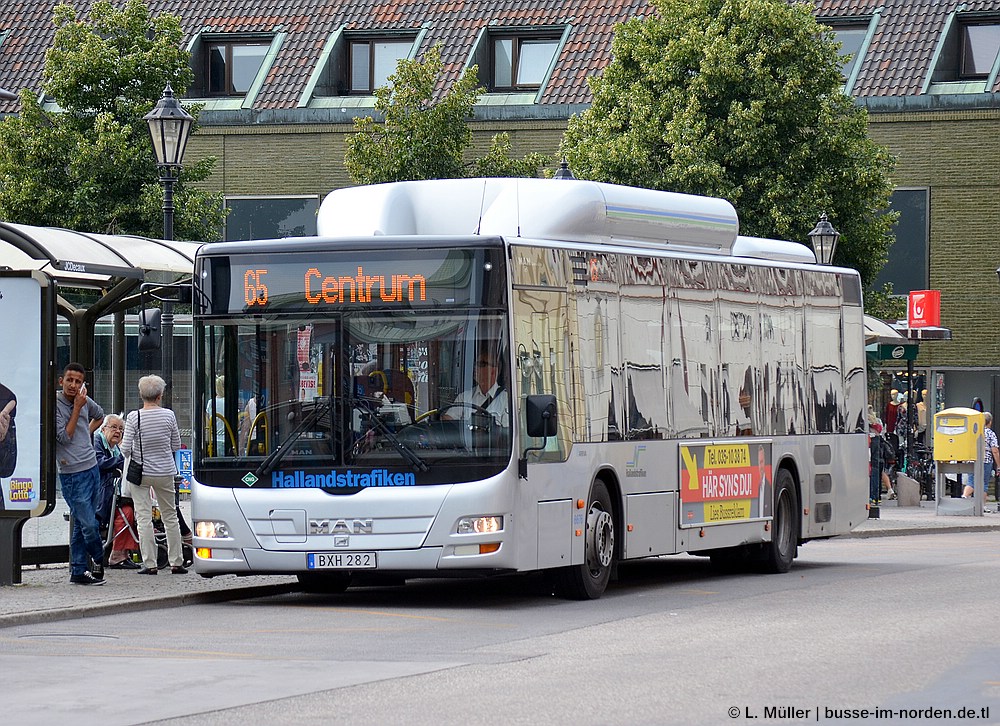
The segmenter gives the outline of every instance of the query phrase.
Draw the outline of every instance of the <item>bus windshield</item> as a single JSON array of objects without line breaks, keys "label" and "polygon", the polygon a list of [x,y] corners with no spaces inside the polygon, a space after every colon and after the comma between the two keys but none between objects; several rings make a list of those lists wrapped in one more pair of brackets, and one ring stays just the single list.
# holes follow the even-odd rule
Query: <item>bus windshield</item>
[{"label": "bus windshield", "polygon": [[506,313],[409,311],[343,312],[322,318],[295,316],[266,320],[229,320],[204,326],[202,346],[212,364],[204,366],[202,410],[206,413],[198,460],[204,467],[250,471],[256,479],[273,480],[275,473],[298,469],[331,471],[345,467],[413,470],[423,482],[441,482],[459,473],[447,464],[502,467],[510,459],[510,411],[504,369],[508,354]]}]

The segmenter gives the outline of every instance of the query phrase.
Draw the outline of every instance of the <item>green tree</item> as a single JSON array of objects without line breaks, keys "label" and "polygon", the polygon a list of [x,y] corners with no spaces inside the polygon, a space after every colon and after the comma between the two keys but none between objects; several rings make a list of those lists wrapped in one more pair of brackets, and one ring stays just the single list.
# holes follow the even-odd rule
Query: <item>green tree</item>
[{"label": "green tree", "polygon": [[739,211],[742,234],[803,241],[823,210],[841,235],[835,262],[858,269],[866,286],[872,282],[887,259],[895,215],[887,212],[894,158],[867,136],[867,114],[843,94],[838,43],[814,18],[812,4],[789,5],[785,0],[650,0],[659,13],[619,25],[613,38],[612,59],[601,77],[592,79],[593,106],[571,119],[561,145],[576,177],[727,198]]},{"label": "green tree", "polygon": [[[59,106],[49,111],[30,89],[21,90],[21,114],[0,121],[0,218],[15,222],[99,232],[162,236],[162,195],[146,122],[141,118],[154,107],[168,81],[180,97],[193,80],[188,53],[181,49],[182,35],[178,16],[164,14],[152,18],[143,0],[128,0],[120,10],[103,0],[94,3],[87,21],[77,19],[71,5],[56,5],[53,18],[57,28],[51,48],[47,52],[42,84],[43,93]],[[224,216],[221,196],[192,188],[189,183],[205,180],[216,162],[211,157],[186,165],[175,188],[175,237],[210,241],[219,237]]]},{"label": "green tree", "polygon": [[356,133],[346,141],[345,165],[355,184],[370,184],[396,181],[467,177],[470,173],[483,176],[536,176],[540,168],[549,163],[548,157],[533,152],[520,160],[512,158],[509,134],[499,134],[493,137],[491,147],[485,157],[466,164],[464,157],[473,137],[468,122],[482,90],[478,85],[477,66],[468,67],[446,93],[436,99],[435,89],[439,87],[443,72],[440,44],[427,50],[422,60],[399,60],[395,74],[389,76],[389,85],[375,89],[375,107],[384,120],[380,123],[370,116],[353,120]]}]

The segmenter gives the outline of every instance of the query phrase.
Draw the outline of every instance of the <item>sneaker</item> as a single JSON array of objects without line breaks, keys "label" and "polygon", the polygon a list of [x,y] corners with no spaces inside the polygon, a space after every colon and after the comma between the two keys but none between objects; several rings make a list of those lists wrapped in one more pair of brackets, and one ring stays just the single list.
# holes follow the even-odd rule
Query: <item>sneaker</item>
[{"label": "sneaker", "polygon": [[73,584],[82,585],[101,585],[105,584],[105,580],[97,578],[89,571],[79,575],[72,575],[69,581]]},{"label": "sneaker", "polygon": [[91,575],[97,580],[104,580],[104,567],[102,562],[95,562],[92,567],[91,571]]}]

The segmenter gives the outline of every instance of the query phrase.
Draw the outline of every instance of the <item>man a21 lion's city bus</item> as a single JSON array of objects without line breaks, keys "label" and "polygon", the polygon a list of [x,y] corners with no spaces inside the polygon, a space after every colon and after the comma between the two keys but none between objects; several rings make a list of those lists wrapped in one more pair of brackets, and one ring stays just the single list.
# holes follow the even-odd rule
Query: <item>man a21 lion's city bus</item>
[{"label": "man a21 lion's city bus", "polygon": [[197,572],[202,575],[294,573],[306,590],[333,592],[373,579],[550,571],[555,590],[571,598],[598,598],[620,561],[681,553],[703,555],[725,565],[785,573],[805,541],[847,533],[867,517],[866,381],[861,284],[856,270],[817,265],[812,250],[798,243],[740,236],[736,211],[724,200],[577,180],[463,179],[396,183],[334,190],[320,207],[318,237],[205,244],[196,257],[193,294],[195,405],[205,416],[194,443],[192,496]]}]

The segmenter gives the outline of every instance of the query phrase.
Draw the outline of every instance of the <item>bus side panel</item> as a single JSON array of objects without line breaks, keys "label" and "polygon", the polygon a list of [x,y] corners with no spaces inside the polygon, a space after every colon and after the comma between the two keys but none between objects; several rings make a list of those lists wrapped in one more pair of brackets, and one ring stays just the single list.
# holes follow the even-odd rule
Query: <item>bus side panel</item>
[{"label": "bus side panel", "polygon": [[629,559],[676,552],[677,495],[675,491],[658,493],[626,495],[626,524],[624,558]]}]

